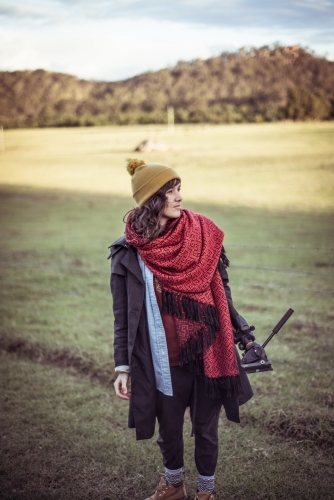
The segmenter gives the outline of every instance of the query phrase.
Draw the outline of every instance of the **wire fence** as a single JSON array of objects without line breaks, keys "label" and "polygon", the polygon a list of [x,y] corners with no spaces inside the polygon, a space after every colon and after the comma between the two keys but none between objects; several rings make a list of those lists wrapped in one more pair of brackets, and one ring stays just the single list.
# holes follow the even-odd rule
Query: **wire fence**
[{"label": "wire fence", "polygon": [[[41,291],[58,292],[80,295],[84,296],[89,294],[72,286],[64,288],[60,288],[51,283],[45,285],[38,283],[30,282],[32,283],[24,283],[16,281],[1,281],[2,289],[12,286],[17,288],[28,288],[32,290],[35,288]],[[231,280],[229,284],[234,287],[236,286],[246,288],[251,288],[261,290],[261,289],[280,290],[294,291],[301,292],[299,291],[306,292],[312,294],[319,294],[334,295],[334,291],[321,290],[317,290],[313,288],[292,287],[288,286],[274,285],[268,285],[260,283],[247,283]]]},{"label": "wire fence", "polygon": [[321,277],[326,277],[330,276],[334,277],[334,274],[327,274],[329,273],[324,274],[312,271],[303,271],[287,269],[281,269],[262,267],[252,266],[236,265],[231,266],[234,268],[246,269],[257,270],[262,270],[270,272],[285,273],[292,274],[311,275],[315,275]]},{"label": "wire fence", "polygon": [[[32,250],[16,250],[0,249],[0,254],[3,254],[2,264],[8,265],[25,260],[24,269],[40,269],[61,271],[65,276],[69,271],[77,273],[97,275],[101,273],[101,267],[95,267],[90,264],[86,267],[86,260],[80,260],[80,262],[74,262],[73,255],[68,255],[63,245],[57,250],[52,249],[52,257],[49,250],[38,251]],[[334,290],[322,289],[317,289],[313,287],[290,286],[288,285],[243,282],[232,279],[230,282],[231,286],[242,287],[256,289],[281,290],[314,294],[334,295]],[[316,276],[322,280],[334,277],[334,273],[329,273],[319,272],[312,270],[285,269],[268,267],[243,265],[239,264],[232,264],[231,269],[236,269],[254,271],[264,271],[270,273],[275,273],[310,276]],[[315,252],[334,252],[334,247],[305,247],[290,245],[286,246],[264,245],[232,244],[225,248],[234,248],[261,249],[288,250],[304,252],[314,251]],[[38,283],[25,283],[13,281],[2,281],[2,288],[10,286],[28,288],[37,287],[41,290],[50,290],[72,294],[84,295],[81,289],[80,292],[73,287],[59,288],[50,284],[44,286]],[[55,253],[73,260],[65,264],[50,264],[47,262],[34,262],[30,264],[27,258],[34,258],[43,257],[48,254],[50,258],[54,258]],[[319,267],[324,267],[331,266],[331,263],[319,263]],[[3,258],[7,255],[15,257],[11,259]],[[82,238],[70,238],[66,241],[76,239],[80,240]]]},{"label": "wire fence", "polygon": [[[63,271],[76,270],[85,273],[100,273],[102,267],[92,267],[90,264],[87,268],[84,262],[80,260],[80,263],[73,263],[63,264],[35,263],[29,264],[25,262],[24,268],[27,269],[31,268],[34,269],[51,269],[49,270],[55,269],[59,271]],[[232,264],[230,269],[264,270],[264,271],[287,274],[314,275],[321,278],[334,277],[334,274],[330,273],[320,273],[312,271],[303,271],[288,269],[279,269],[273,268]],[[14,259],[11,260],[10,259],[1,261],[5,264],[15,263],[18,261]]]},{"label": "wire fence", "polygon": [[302,247],[290,245],[286,246],[265,245],[261,245],[239,244],[229,244],[226,248],[238,248],[261,249],[271,249],[288,250],[311,251],[333,252],[334,251],[334,247]]},{"label": "wire fence", "polygon": [[302,322],[298,321],[294,321],[293,324],[297,327],[303,328],[304,327],[311,328],[315,329],[324,328],[327,330],[329,330],[334,332],[334,327],[319,325],[314,323]]},{"label": "wire fence", "polygon": [[332,371],[332,367],[330,366],[321,365],[305,362],[304,361],[292,360],[285,358],[279,358],[274,356],[270,356],[270,359],[272,363],[276,363],[289,364],[303,368],[309,370],[309,369],[314,370],[328,371]]},{"label": "wire fence", "polygon": [[[278,245],[262,245],[240,244],[229,244],[225,246],[226,251],[230,248],[262,249],[283,250],[309,251],[322,252],[334,252],[334,247],[306,247],[291,245],[282,246]],[[30,241],[35,239],[38,240],[43,239],[43,237],[37,236],[15,235],[10,233],[6,235],[6,233],[2,231],[2,239],[9,238],[29,240]],[[72,236],[65,239],[58,239],[59,245],[66,244],[66,242],[78,240],[85,241],[89,240],[91,238],[79,237],[81,236],[76,237]],[[9,253],[12,251],[3,248],[0,249],[0,253]],[[36,251],[36,253],[43,253],[46,251]],[[64,250],[63,248],[59,247],[59,250]]]},{"label": "wire fence", "polygon": [[233,286],[238,286],[250,288],[261,289],[281,290],[296,291],[300,291],[309,293],[314,294],[323,294],[334,295],[334,291],[320,290],[316,290],[313,288],[291,287],[287,286],[275,285],[270,285],[260,284],[253,283],[253,284],[238,282],[231,280],[230,283]]},{"label": "wire fence", "polygon": [[[11,295],[13,289],[19,293],[24,290],[24,294],[41,292],[47,299],[51,294],[54,298],[57,294],[63,294],[87,301],[90,295],[96,293],[96,288],[83,290],[79,285],[62,286],[61,279],[68,277],[69,272],[86,276],[90,274],[95,278],[103,272],[103,266],[90,265],[85,257],[76,260],[74,254],[66,252],[66,240],[59,249],[32,251],[19,250],[15,251],[0,249],[2,257],[1,262],[5,267],[11,264],[20,264],[20,271],[22,271],[21,264],[24,260],[24,271],[30,269],[58,271],[59,285],[46,281],[51,277],[45,276],[45,283],[34,281],[32,276],[29,284],[18,280],[2,281],[2,293]],[[316,289],[312,279],[312,286],[308,287],[254,282],[251,283],[232,278],[229,283],[232,288],[240,287],[257,291],[277,291],[299,293],[324,296],[334,296],[334,291],[318,287]],[[250,265],[232,264],[230,269],[253,272],[262,271],[266,274],[273,273],[285,275],[312,277],[317,276],[324,285],[324,280],[333,279],[334,273],[317,272],[313,269],[307,270],[292,269]],[[227,251],[233,248],[268,251],[272,250],[298,252],[330,253],[334,251],[334,247],[313,247],[264,245],[233,244],[226,247]],[[292,365],[303,370],[330,372],[331,367],[323,365],[274,356],[270,357],[272,363]],[[325,325],[299,321],[293,321],[292,326],[296,331],[305,329],[316,332],[320,329],[330,333],[334,331],[334,327]],[[38,262],[38,259],[47,257],[51,260],[57,255],[67,261],[58,263]],[[85,321],[86,326],[92,328],[105,328],[104,324]],[[109,284],[108,280],[100,284],[100,292],[108,294]],[[324,267],[331,266],[331,263],[326,261],[318,267]],[[82,240],[79,238],[70,238],[69,240]],[[106,263],[109,269],[110,263],[106,259]],[[30,262],[29,259],[37,259]],[[7,256],[14,257],[8,259]]]}]

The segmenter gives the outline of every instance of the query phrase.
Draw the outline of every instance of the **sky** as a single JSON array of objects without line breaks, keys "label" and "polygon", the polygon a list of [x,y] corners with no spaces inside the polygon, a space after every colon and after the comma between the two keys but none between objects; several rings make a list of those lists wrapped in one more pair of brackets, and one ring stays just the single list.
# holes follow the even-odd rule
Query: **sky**
[{"label": "sky", "polygon": [[44,69],[51,71],[69,73],[85,79],[116,81],[128,78],[141,73],[174,66],[179,60],[188,61],[199,58],[204,59],[229,51],[233,52],[242,47],[259,47],[276,43],[306,47],[318,54],[334,61],[334,0],[126,0],[0,0],[0,71]]}]

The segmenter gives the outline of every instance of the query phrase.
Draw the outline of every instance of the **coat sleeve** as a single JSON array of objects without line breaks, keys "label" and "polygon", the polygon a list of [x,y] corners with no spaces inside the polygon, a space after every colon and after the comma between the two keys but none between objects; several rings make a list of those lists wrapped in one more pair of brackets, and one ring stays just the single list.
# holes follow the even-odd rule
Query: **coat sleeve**
[{"label": "coat sleeve", "polygon": [[229,284],[229,279],[227,271],[227,267],[229,266],[229,261],[226,255],[224,247],[223,246],[220,258],[218,268],[223,284],[228,304],[231,320],[233,328],[237,331],[249,328],[248,324],[245,319],[241,316],[235,308],[233,304],[232,296],[231,291]]},{"label": "coat sleeve", "polygon": [[120,366],[129,365],[128,352],[128,318],[126,274],[126,269],[119,263],[120,255],[116,254],[112,259],[110,284],[113,301],[114,325],[114,353],[115,367]]},{"label": "coat sleeve", "polygon": [[[240,316],[236,310],[233,305],[232,296],[229,284],[229,279],[228,274],[226,269],[229,265],[229,261],[226,256],[224,248],[223,247],[218,268],[224,287],[229,309],[233,328],[237,331],[241,329],[242,325],[248,325],[246,321]],[[243,393],[238,399],[239,401],[239,405],[243,405],[252,398],[253,392],[246,373],[241,367],[240,357],[237,349],[235,347],[236,356],[239,368],[241,380],[242,389]]]},{"label": "coat sleeve", "polygon": [[[219,267],[218,267],[225,291],[226,297],[228,302],[229,308],[233,307],[233,303],[232,296],[229,284],[229,279],[228,274],[226,268],[228,267],[229,263],[229,262],[226,256],[224,248],[223,247],[221,254],[221,256],[219,262]],[[231,314],[231,309],[230,312]]]}]

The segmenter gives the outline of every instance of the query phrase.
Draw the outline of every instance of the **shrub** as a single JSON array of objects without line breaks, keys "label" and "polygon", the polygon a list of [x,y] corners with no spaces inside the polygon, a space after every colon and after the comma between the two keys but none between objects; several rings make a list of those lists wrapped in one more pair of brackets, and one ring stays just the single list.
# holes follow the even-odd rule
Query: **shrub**
[{"label": "shrub", "polygon": [[311,119],[320,120],[329,119],[331,112],[331,104],[324,96],[318,93],[314,94],[307,89],[300,87],[289,88],[288,93],[286,109],[286,117],[293,120],[300,120]]}]

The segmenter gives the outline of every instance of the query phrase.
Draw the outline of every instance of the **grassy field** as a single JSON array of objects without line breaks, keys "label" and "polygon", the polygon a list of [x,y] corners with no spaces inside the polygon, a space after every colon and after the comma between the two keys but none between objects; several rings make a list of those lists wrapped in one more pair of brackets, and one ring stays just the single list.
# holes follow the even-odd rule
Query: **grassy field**
[{"label": "grassy field", "polygon": [[176,168],[183,180],[183,191],[186,199],[228,206],[258,207],[273,210],[287,209],[306,212],[315,210],[321,212],[332,211],[334,193],[333,142],[334,128],[332,122],[315,125],[306,123],[297,124],[285,123],[249,125],[202,126],[176,127],[175,132],[168,132],[166,127],[160,126],[122,128],[118,127],[27,130],[5,131],[6,156],[0,160],[4,165],[1,169],[1,182],[5,184],[64,189],[129,196],[129,176],[123,167],[126,158],[135,156],[133,150],[143,139],[154,138],[164,142],[171,147],[166,153],[151,153],[148,159],[167,163]]},{"label": "grassy field", "polygon": [[[184,206],[212,217],[226,232],[226,249],[231,262],[229,274],[235,306],[256,328],[257,339],[262,342],[289,306],[296,310],[290,321],[266,349],[275,371],[251,375],[255,396],[241,411],[242,425],[229,424],[222,415],[220,427],[220,457],[217,473],[217,499],[331,499],[334,485],[332,472],[334,436],[333,358],[334,196],[334,124],[284,124],[177,128],[173,134],[160,127],[22,130],[5,132],[5,152],[0,155],[1,250],[1,324],[0,328],[1,378],[1,430],[0,497],[6,499],[143,499],[151,492],[163,468],[155,441],[136,442],[132,431],[126,428],[127,405],[113,395],[112,317],[109,281],[108,246],[123,233],[122,217],[133,205],[130,193],[130,178],[124,168],[126,157],[137,157],[132,151],[141,140],[153,136],[170,144],[171,151],[138,156],[172,165],[182,174]],[[189,415],[185,415],[186,479],[191,499],[196,483]]]}]

